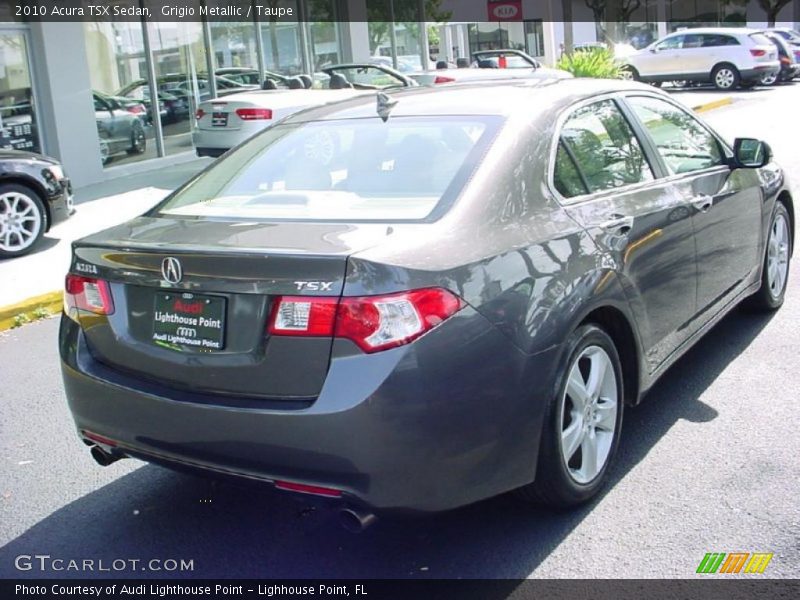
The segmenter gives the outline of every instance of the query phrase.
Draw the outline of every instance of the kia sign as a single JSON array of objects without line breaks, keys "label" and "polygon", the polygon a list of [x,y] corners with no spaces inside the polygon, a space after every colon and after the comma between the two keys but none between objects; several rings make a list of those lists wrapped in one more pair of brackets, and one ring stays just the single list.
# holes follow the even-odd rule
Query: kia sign
[{"label": "kia sign", "polygon": [[488,16],[488,20],[493,22],[504,21],[522,21],[522,0],[487,0]]}]

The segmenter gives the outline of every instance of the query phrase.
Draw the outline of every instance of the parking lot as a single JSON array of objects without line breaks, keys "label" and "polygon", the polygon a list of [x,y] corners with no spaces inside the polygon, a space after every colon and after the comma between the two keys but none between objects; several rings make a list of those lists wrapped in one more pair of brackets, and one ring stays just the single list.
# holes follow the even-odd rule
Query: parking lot
[{"label": "parking lot", "polygon": [[[67,559],[167,559],[192,561],[192,570],[178,573],[130,571],[79,574],[83,576],[107,576],[402,578],[617,578],[692,577],[706,552],[773,552],[766,577],[794,577],[800,560],[800,481],[798,477],[797,392],[800,387],[800,273],[793,263],[785,307],[771,316],[734,311],[670,370],[640,406],[626,412],[618,458],[611,471],[609,485],[597,499],[576,511],[555,513],[526,507],[508,495],[462,509],[426,517],[385,519],[358,536],[341,529],[334,511],[292,495],[182,475],[128,459],[104,469],[96,465],[75,435],[62,390],[56,343],[58,319],[50,319],[0,334],[0,515],[0,577],[38,577],[55,573],[14,569],[15,556],[41,554]],[[705,118],[729,138],[749,135],[767,140],[796,188],[800,191],[800,156],[796,151],[797,131],[788,125],[800,102],[800,84],[733,93],[731,103],[705,113]],[[720,94],[702,89],[674,92],[686,104],[697,105]]]}]

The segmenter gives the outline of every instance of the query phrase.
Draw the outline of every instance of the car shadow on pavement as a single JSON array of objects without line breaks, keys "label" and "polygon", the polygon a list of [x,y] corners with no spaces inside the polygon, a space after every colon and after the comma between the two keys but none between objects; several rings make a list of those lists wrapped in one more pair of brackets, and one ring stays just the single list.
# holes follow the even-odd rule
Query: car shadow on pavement
[{"label": "car shadow on pavement", "polygon": [[591,503],[571,512],[554,512],[522,505],[510,494],[446,513],[431,516],[384,519],[358,536],[339,527],[337,511],[309,504],[303,497],[178,474],[148,464],[52,513],[0,550],[0,577],[42,577],[43,572],[14,570],[14,556],[44,554],[67,559],[103,559],[108,567],[113,559],[181,559],[193,561],[193,572],[47,572],[45,576],[91,577],[136,576],[288,578],[524,578],[534,571],[599,504],[617,501],[609,493],[677,423],[685,420],[702,425],[716,418],[718,412],[700,399],[704,392],[770,321],[770,316],[747,314],[738,310],[729,315],[665,375],[639,407],[627,411],[620,450],[605,491]]},{"label": "car shadow on pavement", "polygon": [[[50,249],[58,244],[61,240],[60,238],[51,236],[53,234],[45,234],[31,250],[24,255],[27,256],[32,256]],[[0,264],[6,261],[11,261],[17,257],[6,258],[0,257]]]}]

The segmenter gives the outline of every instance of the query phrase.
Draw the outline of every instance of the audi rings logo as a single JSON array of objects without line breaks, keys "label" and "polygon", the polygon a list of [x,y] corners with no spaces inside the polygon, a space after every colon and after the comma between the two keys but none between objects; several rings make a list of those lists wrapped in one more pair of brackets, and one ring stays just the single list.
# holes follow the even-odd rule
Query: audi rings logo
[{"label": "audi rings logo", "polygon": [[161,268],[163,279],[170,284],[177,284],[181,281],[183,273],[182,272],[182,267],[178,259],[171,257],[167,257],[162,260]]}]

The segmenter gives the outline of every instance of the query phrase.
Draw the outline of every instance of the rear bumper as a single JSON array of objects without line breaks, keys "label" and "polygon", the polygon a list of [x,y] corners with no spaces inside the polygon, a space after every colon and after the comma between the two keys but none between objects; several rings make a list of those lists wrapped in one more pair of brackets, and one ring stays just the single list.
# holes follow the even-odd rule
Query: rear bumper
[{"label": "rear bumper", "polygon": [[742,69],[740,72],[740,77],[742,82],[758,82],[763,77],[767,75],[780,73],[781,68],[780,63],[776,61],[775,63],[770,63],[762,65],[758,65],[752,68],[746,69]]},{"label": "rear bumper", "polygon": [[60,343],[65,391],[77,427],[114,440],[123,453],[177,468],[185,467],[269,482],[280,480],[341,489],[344,501],[384,510],[436,511],[459,507],[518,487],[533,480],[544,408],[553,391],[556,348],[531,356],[522,353],[481,316],[467,309],[408,346],[370,355],[356,353],[333,359],[320,396],[311,404],[247,408],[190,401],[177,395],[142,391],[93,359],[79,326],[62,316]]},{"label": "rear bumper", "polygon": [[[263,130],[272,122],[270,121],[255,121],[253,122],[245,122],[237,129],[230,130],[225,128],[209,129],[194,128],[192,132],[192,138],[193,144],[199,153],[201,149],[207,152],[217,152],[217,156],[234,147]],[[214,156],[214,154],[205,154],[203,155]]]}]

